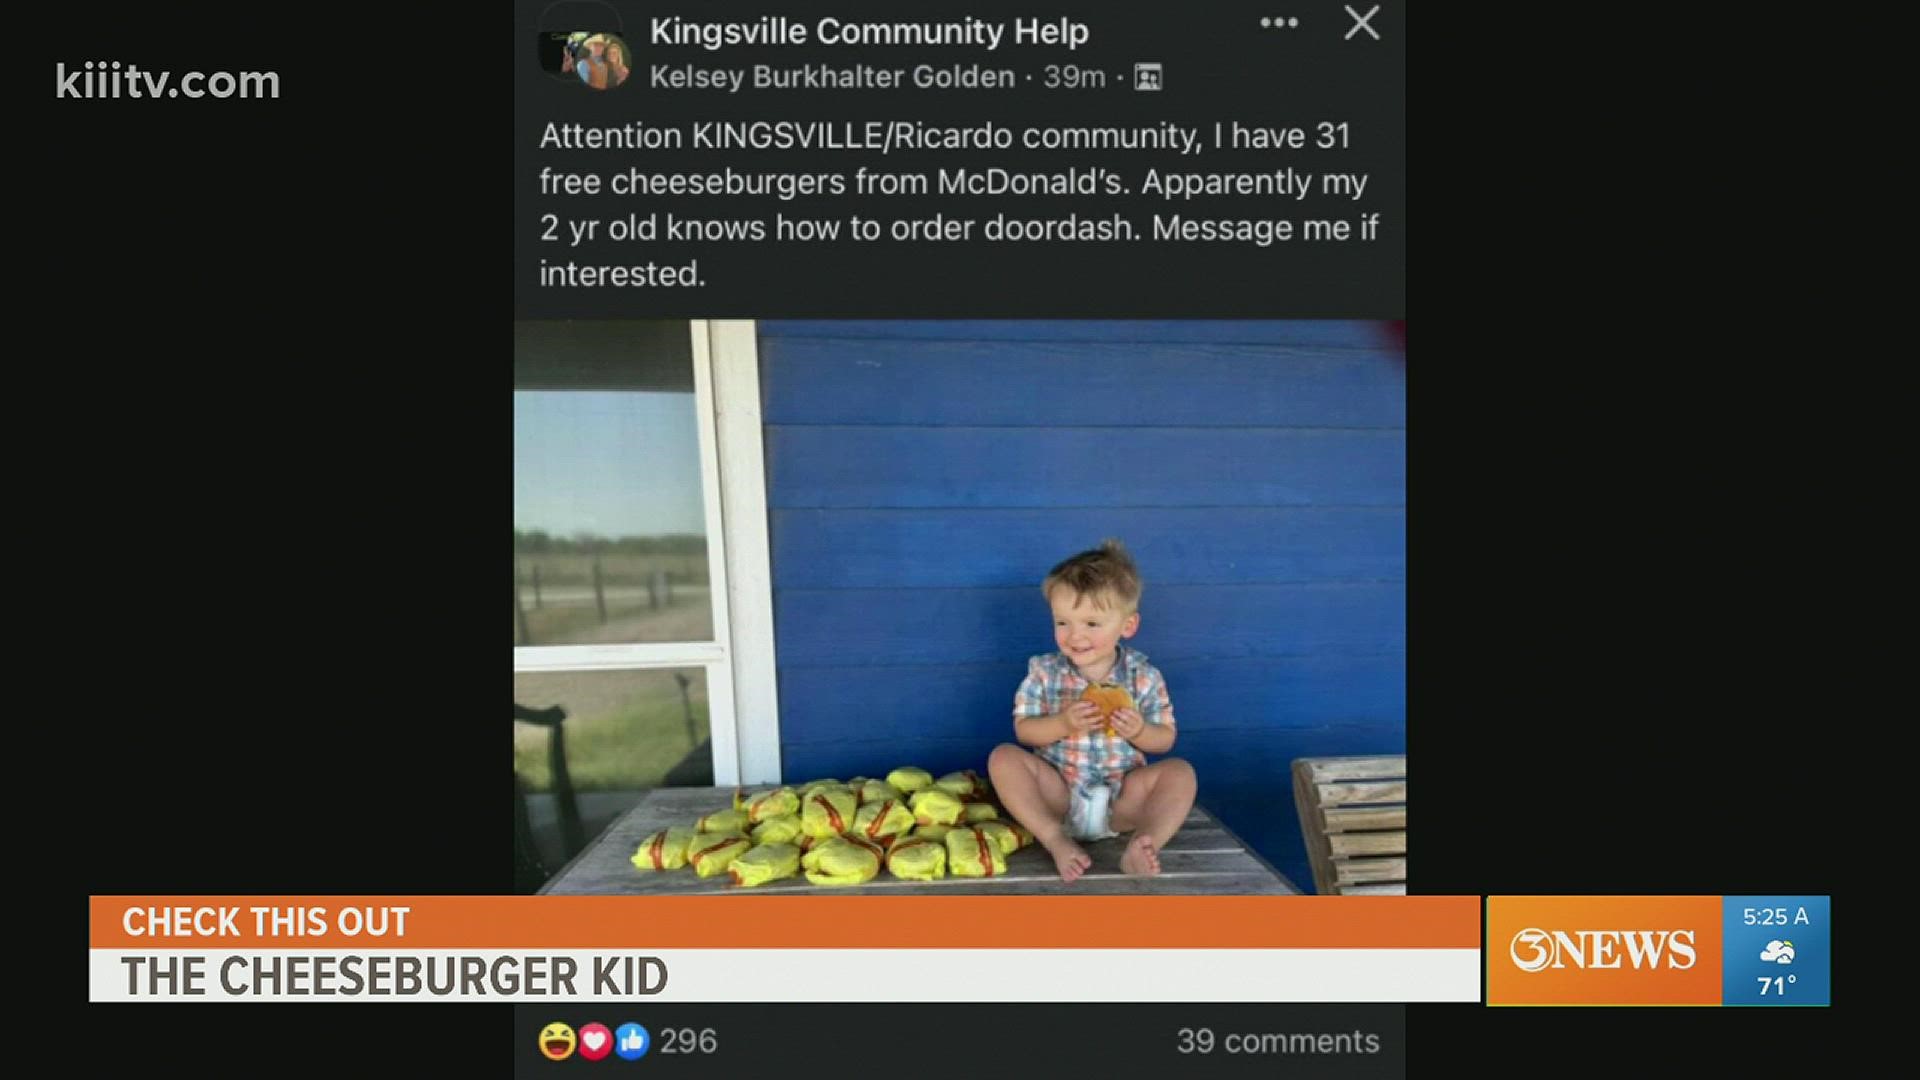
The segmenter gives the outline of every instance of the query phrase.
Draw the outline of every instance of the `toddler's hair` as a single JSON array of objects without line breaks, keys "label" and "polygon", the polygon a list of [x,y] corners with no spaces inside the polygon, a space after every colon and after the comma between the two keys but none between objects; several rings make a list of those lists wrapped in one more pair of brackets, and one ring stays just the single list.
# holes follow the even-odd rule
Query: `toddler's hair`
[{"label": "toddler's hair", "polygon": [[1071,590],[1076,601],[1084,595],[1096,605],[1104,607],[1106,595],[1111,594],[1121,607],[1130,612],[1137,609],[1143,586],[1136,564],[1119,540],[1108,538],[1098,547],[1074,555],[1056,565],[1042,583],[1043,594],[1050,600],[1056,586]]}]

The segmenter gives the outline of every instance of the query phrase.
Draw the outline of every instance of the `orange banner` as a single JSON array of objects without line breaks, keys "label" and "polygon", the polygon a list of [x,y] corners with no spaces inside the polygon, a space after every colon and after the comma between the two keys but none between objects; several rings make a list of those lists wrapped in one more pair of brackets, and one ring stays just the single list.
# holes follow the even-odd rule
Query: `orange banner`
[{"label": "orange banner", "polygon": [[104,949],[576,948],[1479,948],[1481,941],[1479,896],[1330,897],[1302,896],[1057,897],[927,896],[762,896],[732,895],[686,897],[491,896],[90,896],[90,946]]},{"label": "orange banner", "polygon": [[1721,898],[1716,896],[1490,896],[1487,903],[1486,1000],[1489,1005],[1562,1004],[1720,1005],[1721,1001]]}]

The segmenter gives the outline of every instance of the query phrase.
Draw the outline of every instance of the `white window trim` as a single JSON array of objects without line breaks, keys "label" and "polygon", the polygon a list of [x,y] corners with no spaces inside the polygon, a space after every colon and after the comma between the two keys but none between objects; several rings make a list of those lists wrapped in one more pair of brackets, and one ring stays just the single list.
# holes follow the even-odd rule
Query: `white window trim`
[{"label": "white window trim", "polygon": [[659,669],[723,664],[727,661],[726,646],[712,642],[662,643],[611,645],[571,645],[515,647],[515,671],[520,673],[533,672],[560,672],[590,670]]},{"label": "white window trim", "polygon": [[706,675],[715,784],[723,786],[777,782],[781,779],[765,476],[755,322],[750,320],[693,320],[690,325],[714,634],[713,641],[604,645],[518,646],[513,649],[515,673],[701,667]]},{"label": "white window trim", "polygon": [[715,320],[696,324],[696,360],[703,354],[699,338],[704,334],[713,376],[713,413],[716,419],[727,569],[728,599],[738,775],[747,784],[776,783],[782,779],[772,597],[769,528],[756,323],[751,320]]},{"label": "white window trim", "polygon": [[742,783],[738,767],[737,717],[731,669],[730,632],[726,550],[728,543],[720,497],[720,473],[714,413],[713,384],[706,323],[696,320],[690,326],[698,424],[703,495],[714,641],[722,647],[722,661],[706,665],[710,733],[715,783],[724,787]]}]

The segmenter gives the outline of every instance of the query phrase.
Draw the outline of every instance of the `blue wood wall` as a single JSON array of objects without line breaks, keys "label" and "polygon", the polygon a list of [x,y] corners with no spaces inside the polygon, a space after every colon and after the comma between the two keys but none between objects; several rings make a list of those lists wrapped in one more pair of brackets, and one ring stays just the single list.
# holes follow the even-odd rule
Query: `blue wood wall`
[{"label": "blue wood wall", "polygon": [[991,748],[1011,738],[1011,702],[1029,655],[1052,650],[1051,622],[1037,583],[1057,560],[1116,535],[1130,546],[1147,581],[1137,645],[1166,673],[1180,728],[1175,754],[1195,764],[1203,802],[1304,889],[1312,883],[1291,796],[1289,765],[1296,757],[1405,751],[1405,382],[1392,340],[1379,324],[1314,322],[761,322],[760,336],[784,775],[793,780],[883,773],[905,763],[939,772],[983,765]]}]

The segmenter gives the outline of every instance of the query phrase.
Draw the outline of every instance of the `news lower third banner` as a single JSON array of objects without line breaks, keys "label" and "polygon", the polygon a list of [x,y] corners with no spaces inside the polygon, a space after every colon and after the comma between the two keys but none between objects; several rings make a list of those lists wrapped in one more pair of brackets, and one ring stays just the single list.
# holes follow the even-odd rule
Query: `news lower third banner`
[{"label": "news lower third banner", "polygon": [[1476,896],[1333,897],[1267,896],[1097,897],[784,897],[729,894],[691,897],[90,896],[90,1002],[569,1001],[745,1002],[786,1000],[789,988],[803,979],[813,1001],[893,1001],[898,991],[872,972],[908,968],[939,973],[943,1002],[1076,1001],[1104,984],[1146,984],[1164,1002],[1473,1002],[1481,1000],[1481,898]]},{"label": "news lower third banner", "polygon": [[1487,903],[1486,944],[1487,1004],[1492,1005],[1654,1005],[1827,1006],[1831,1004],[1831,897],[1826,895],[1730,895],[1726,896],[1490,896]]}]

